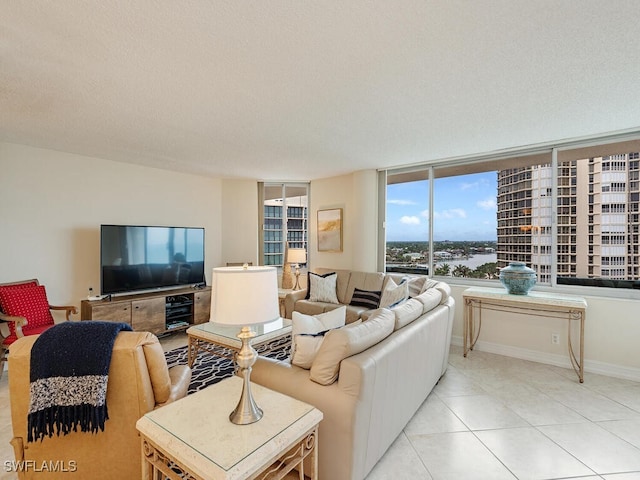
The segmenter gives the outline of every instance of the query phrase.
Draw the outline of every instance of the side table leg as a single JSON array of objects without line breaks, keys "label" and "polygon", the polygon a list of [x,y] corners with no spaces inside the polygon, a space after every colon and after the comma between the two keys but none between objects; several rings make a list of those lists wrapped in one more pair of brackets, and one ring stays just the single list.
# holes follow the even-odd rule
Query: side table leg
[{"label": "side table leg", "polygon": [[580,383],[584,383],[584,327],[586,311],[583,311],[580,316],[580,368],[579,375]]},{"label": "side table leg", "polygon": [[314,442],[313,449],[311,453],[311,469],[310,476],[312,480],[318,480],[318,446],[319,448],[318,441],[318,427],[316,427],[313,434],[313,438]]},{"label": "side table leg", "polygon": [[[573,310],[569,312],[568,323],[568,346],[570,359],[572,366],[578,377],[580,383],[584,383],[584,331],[585,311],[577,311]],[[579,323],[579,349],[578,356],[577,358],[573,347],[572,336],[572,322],[577,319]]]},{"label": "side table leg", "polygon": [[194,340],[190,335],[188,338],[188,365],[191,369],[192,368],[196,356],[194,352],[193,351],[194,348],[197,349],[197,340]]},{"label": "side table leg", "polygon": [[472,314],[471,305],[471,300],[465,300],[464,312],[463,317],[463,356],[467,358],[468,348],[469,326],[470,319]]},{"label": "side table leg", "polygon": [[153,480],[154,474],[153,470],[153,466],[149,462],[148,456],[152,454],[150,447],[147,442],[145,437],[141,434],[141,451],[142,461],[141,465],[142,467],[141,480]]}]

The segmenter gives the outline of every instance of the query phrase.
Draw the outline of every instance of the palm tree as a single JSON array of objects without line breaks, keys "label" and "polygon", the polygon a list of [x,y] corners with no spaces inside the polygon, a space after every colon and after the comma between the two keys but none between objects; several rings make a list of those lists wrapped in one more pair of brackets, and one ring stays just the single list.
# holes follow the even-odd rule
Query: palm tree
[{"label": "palm tree", "polygon": [[474,272],[478,275],[474,276],[477,278],[494,279],[499,276],[499,272],[497,268],[497,262],[490,262],[481,265],[476,268]]},{"label": "palm tree", "polygon": [[434,272],[435,275],[440,276],[447,276],[450,274],[451,268],[448,264],[445,263],[443,264],[435,267]]},{"label": "palm tree", "polygon": [[458,264],[453,270],[452,275],[455,277],[470,277],[472,273],[472,270],[467,266],[460,264]]}]

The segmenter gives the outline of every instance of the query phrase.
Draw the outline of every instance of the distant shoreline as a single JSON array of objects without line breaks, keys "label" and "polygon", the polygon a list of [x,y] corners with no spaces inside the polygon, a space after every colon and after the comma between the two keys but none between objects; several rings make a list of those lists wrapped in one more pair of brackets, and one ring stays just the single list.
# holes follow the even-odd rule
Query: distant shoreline
[{"label": "distant shoreline", "polygon": [[[455,268],[456,266],[461,265],[474,269],[486,263],[497,263],[497,253],[480,253],[472,255],[467,258],[461,258],[439,259],[434,262],[436,267],[441,265],[448,264],[451,268]],[[387,266],[398,266],[420,268],[427,268],[427,263],[417,263],[403,262],[401,263],[387,263]]]},{"label": "distant shoreline", "polygon": [[485,254],[475,254],[465,259],[461,258],[443,259],[437,260],[435,263],[436,266],[447,264],[453,267],[459,265],[463,265],[473,269],[477,268],[477,267],[486,263],[493,263],[497,262],[497,253],[487,253]]},{"label": "distant shoreline", "polygon": [[[493,244],[497,243],[497,239],[495,240],[434,240],[433,244],[438,243],[463,243],[467,244],[471,243],[478,244],[493,243]],[[409,243],[414,244],[424,244],[428,245],[430,241],[426,240],[387,240],[387,244]]]}]

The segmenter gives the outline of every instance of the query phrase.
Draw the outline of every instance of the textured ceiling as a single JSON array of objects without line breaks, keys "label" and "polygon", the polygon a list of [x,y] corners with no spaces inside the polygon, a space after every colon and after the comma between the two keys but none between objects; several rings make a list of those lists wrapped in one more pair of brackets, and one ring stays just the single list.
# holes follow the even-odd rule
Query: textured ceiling
[{"label": "textured ceiling", "polygon": [[636,0],[383,0],[315,1],[125,0],[1,0],[0,5],[0,140],[149,166],[223,177],[246,177],[267,180],[309,180],[364,169],[405,164],[640,127],[640,9]]}]

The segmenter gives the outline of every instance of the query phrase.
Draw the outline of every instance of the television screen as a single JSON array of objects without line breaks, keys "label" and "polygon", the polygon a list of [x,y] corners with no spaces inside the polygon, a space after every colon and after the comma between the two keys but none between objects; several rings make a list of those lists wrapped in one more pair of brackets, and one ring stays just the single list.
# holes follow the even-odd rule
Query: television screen
[{"label": "television screen", "polygon": [[145,290],[204,284],[205,280],[204,269],[204,228],[194,227],[130,226],[122,225],[101,225],[101,293],[104,295]]}]

